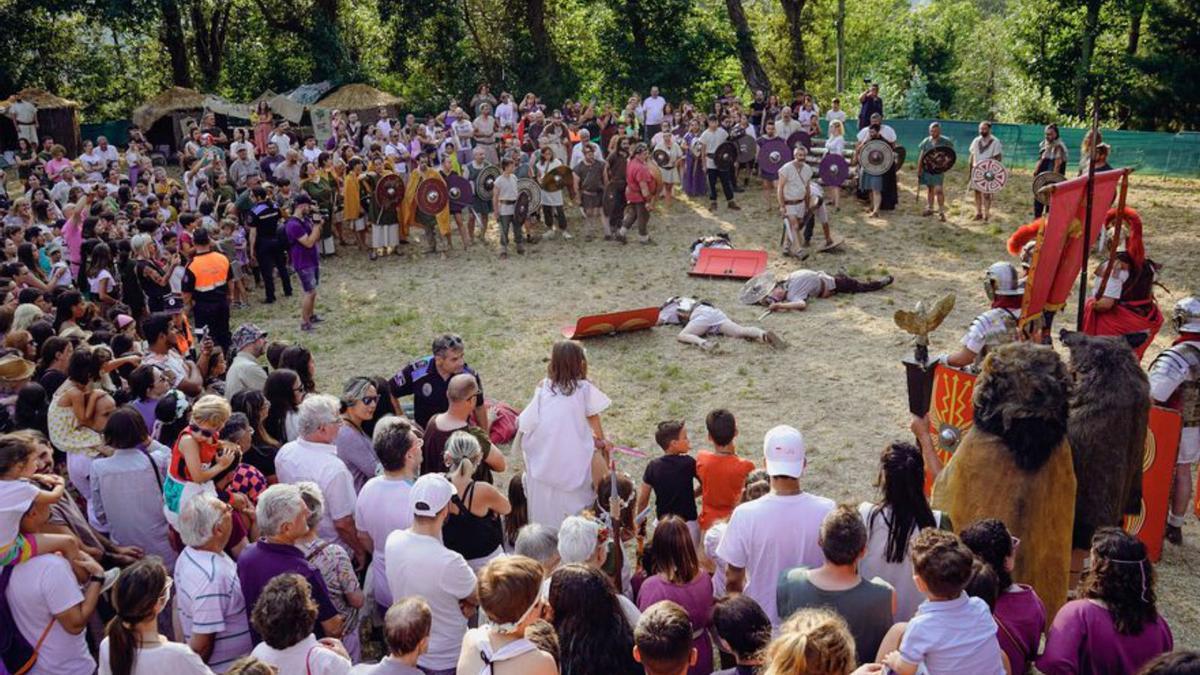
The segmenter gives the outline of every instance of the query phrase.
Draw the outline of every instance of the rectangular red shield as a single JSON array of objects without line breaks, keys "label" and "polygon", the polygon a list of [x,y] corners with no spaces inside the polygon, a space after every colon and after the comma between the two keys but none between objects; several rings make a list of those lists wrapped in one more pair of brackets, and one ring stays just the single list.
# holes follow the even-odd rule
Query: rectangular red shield
[{"label": "rectangular red shield", "polygon": [[1125,516],[1124,529],[1142,540],[1147,547],[1151,560],[1157,562],[1161,557],[1165,528],[1182,424],[1181,416],[1177,411],[1154,405],[1150,413],[1144,454],[1141,512],[1135,516]]},{"label": "rectangular red shield", "polygon": [[705,248],[700,250],[699,256],[689,275],[741,279],[749,279],[766,270],[768,255],[766,251],[756,250]]},{"label": "rectangular red shield", "polygon": [[[944,466],[950,459],[962,438],[973,425],[973,413],[972,396],[977,376],[939,363],[935,369],[934,379],[929,412],[930,430],[935,449]],[[925,489],[926,495],[930,494],[934,476],[927,469]]]},{"label": "rectangular red shield", "polygon": [[561,332],[564,338],[571,339],[580,339],[622,332],[626,332],[651,328],[657,324],[659,308],[655,307],[649,307],[640,309],[620,311],[611,313],[585,316],[579,318],[574,326],[565,326]]}]

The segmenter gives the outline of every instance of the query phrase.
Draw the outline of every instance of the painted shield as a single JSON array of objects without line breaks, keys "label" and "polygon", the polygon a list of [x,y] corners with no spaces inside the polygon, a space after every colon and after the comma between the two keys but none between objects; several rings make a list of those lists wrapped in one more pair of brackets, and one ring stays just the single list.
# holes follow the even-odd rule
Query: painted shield
[{"label": "painted shield", "polygon": [[650,189],[652,194],[657,194],[664,187],[664,182],[661,169],[656,164],[650,164],[646,166],[653,180],[653,184]]},{"label": "painted shield", "polygon": [[450,201],[455,207],[462,208],[469,208],[473,200],[473,190],[471,181],[460,175],[452,174],[447,179],[447,189]]},{"label": "painted shield", "polygon": [[895,162],[895,152],[890,144],[881,139],[872,139],[863,143],[860,152],[859,159],[862,170],[867,174],[879,176],[888,172]]},{"label": "painted shield", "polygon": [[514,218],[517,222],[522,223],[526,221],[530,212],[530,194],[527,192],[520,192],[514,206]]},{"label": "painted shield", "polygon": [[625,182],[614,182],[607,185],[603,196],[603,210],[605,214],[611,218],[619,214],[624,208],[624,198]]},{"label": "painted shield", "polygon": [[435,216],[447,207],[449,199],[447,184],[439,178],[426,178],[417,185],[416,202],[417,209],[426,215]]},{"label": "painted shield", "polygon": [[1046,171],[1036,175],[1033,181],[1032,188],[1036,201],[1044,205],[1048,202],[1048,194],[1042,191],[1042,187],[1064,181],[1066,178],[1063,174],[1052,171]]},{"label": "painted shield", "polygon": [[660,167],[665,169],[670,167],[671,163],[670,158],[670,153],[662,149],[657,149],[652,153],[652,157],[655,163]]},{"label": "painted shield", "polygon": [[1181,416],[1177,411],[1154,405],[1150,410],[1143,463],[1142,493],[1141,508],[1138,514],[1125,516],[1123,526],[1125,530],[1141,539],[1147,547],[1150,559],[1156,563],[1161,557],[1165,528],[1182,424]]},{"label": "painted shield", "polygon": [[394,174],[388,174],[379,179],[375,187],[374,193],[376,202],[381,208],[388,209],[396,207],[403,199],[404,193],[404,185],[401,176]]},{"label": "painted shield", "polygon": [[738,148],[738,163],[745,164],[752,162],[755,158],[757,144],[754,138],[748,135],[742,135],[735,141]]},{"label": "painted shield", "polygon": [[797,145],[802,145],[807,149],[811,149],[812,145],[812,137],[808,132],[802,131],[796,131],[789,136],[787,140],[788,147],[794,150]]},{"label": "painted shield", "polygon": [[491,200],[495,179],[500,175],[501,171],[499,167],[490,164],[479,171],[475,179],[474,192],[482,199],[487,200]]},{"label": "painted shield", "polygon": [[530,212],[535,212],[540,208],[542,200],[542,190],[538,183],[530,178],[524,177],[518,179],[518,190],[519,194],[528,194],[529,208]]},{"label": "painted shield", "polygon": [[559,166],[544,175],[540,183],[541,188],[548,191],[559,191],[571,183],[571,171],[569,167],[563,166]]},{"label": "painted shield", "polygon": [[[939,364],[935,370],[929,411],[930,431],[936,451],[944,466],[950,459],[960,444],[962,439],[973,425],[973,408],[972,399],[976,376],[967,372]],[[929,493],[933,481],[932,474],[927,471],[925,490]]]},{"label": "painted shield", "polygon": [[921,160],[921,169],[926,173],[937,175],[943,174],[950,170],[955,164],[957,157],[954,149],[948,146],[940,146],[932,149],[925,153]]},{"label": "painted shield", "polygon": [[713,160],[719,170],[726,171],[732,170],[737,162],[738,154],[738,147],[736,143],[731,141],[726,141],[718,146],[713,156]]},{"label": "painted shield", "polygon": [[895,170],[902,168],[906,158],[906,147],[897,144],[894,149],[896,158],[895,161]]},{"label": "painted shield", "polygon": [[843,156],[836,154],[827,154],[821,161],[819,167],[819,173],[823,185],[834,187],[839,187],[848,179],[850,171],[849,163]]},{"label": "painted shield", "polygon": [[697,157],[702,157],[704,154],[704,144],[698,140],[694,140],[691,145],[690,150],[693,155]]},{"label": "painted shield", "polygon": [[994,194],[1003,188],[1007,179],[1007,170],[1000,161],[993,159],[988,159],[977,163],[971,173],[970,184],[973,189],[985,194]]},{"label": "painted shield", "polygon": [[789,146],[782,138],[763,139],[758,151],[757,161],[761,170],[771,173],[777,173],[790,158]]},{"label": "painted shield", "polygon": [[567,326],[562,329],[562,335],[568,339],[580,339],[651,328],[657,324],[659,308],[655,307],[649,307],[640,309],[580,317],[574,326]]}]

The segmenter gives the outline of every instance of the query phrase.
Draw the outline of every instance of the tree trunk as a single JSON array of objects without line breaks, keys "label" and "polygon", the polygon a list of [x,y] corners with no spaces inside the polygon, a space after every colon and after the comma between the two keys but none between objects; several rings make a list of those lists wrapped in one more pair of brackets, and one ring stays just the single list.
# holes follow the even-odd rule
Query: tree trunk
[{"label": "tree trunk", "polygon": [[180,9],[176,0],[160,0],[159,5],[162,16],[162,24],[160,28],[161,40],[168,52],[171,65],[173,85],[191,88],[193,84],[189,64],[187,48]]},{"label": "tree trunk", "polygon": [[1136,55],[1139,46],[1141,33],[1141,27],[1146,5],[1145,0],[1135,0],[1131,3],[1130,12],[1130,22],[1126,52],[1131,56]]},{"label": "tree trunk", "polygon": [[1091,64],[1094,53],[1096,38],[1099,32],[1099,16],[1103,0],[1086,0],[1086,12],[1083,30],[1080,60],[1077,69],[1075,87],[1076,92],[1075,109],[1076,116],[1083,118],[1086,114],[1087,100],[1091,92]]},{"label": "tree trunk", "polygon": [[524,6],[526,26],[530,34],[532,45],[532,55],[536,69],[539,74],[538,85],[547,86],[552,83],[554,74],[555,64],[551,56],[550,36],[546,24],[546,11],[545,0],[525,0]]},{"label": "tree trunk", "polygon": [[838,0],[837,6],[836,23],[836,62],[835,66],[836,92],[840,95],[844,90],[845,66],[844,53],[845,29],[845,0]]},{"label": "tree trunk", "polygon": [[312,28],[310,39],[316,66],[316,80],[340,80],[350,75],[353,70],[340,35],[338,24],[339,13],[337,0],[315,0],[312,9]]},{"label": "tree trunk", "polygon": [[788,83],[793,91],[804,89],[806,64],[803,36],[805,28],[802,14],[807,0],[780,0],[784,13],[789,40],[788,51],[790,69]]},{"label": "tree trunk", "polygon": [[761,90],[767,98],[772,94],[771,84],[760,60],[741,0],[726,0],[726,6],[735,34],[735,44],[738,55],[742,73],[751,92]]},{"label": "tree trunk", "polygon": [[215,89],[219,83],[223,61],[223,55],[232,3],[228,0],[218,3],[210,16],[205,16],[203,0],[192,0],[190,9],[191,21],[193,29],[196,60],[203,86],[210,90]]},{"label": "tree trunk", "polygon": [[625,17],[628,23],[633,42],[635,53],[640,54],[645,54],[647,45],[646,29],[640,0],[625,0]]}]

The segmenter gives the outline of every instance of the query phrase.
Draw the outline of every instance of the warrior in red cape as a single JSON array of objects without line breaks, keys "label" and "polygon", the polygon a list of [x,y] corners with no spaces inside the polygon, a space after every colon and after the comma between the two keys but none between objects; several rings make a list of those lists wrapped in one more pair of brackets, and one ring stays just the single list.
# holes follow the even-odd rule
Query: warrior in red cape
[{"label": "warrior in red cape", "polygon": [[[1152,290],[1159,265],[1146,257],[1142,235],[1142,219],[1134,209],[1125,207],[1122,220],[1130,227],[1119,246],[1117,242],[1110,243],[1118,249],[1096,267],[1093,282],[1093,289],[1085,303],[1083,333],[1095,336],[1118,336],[1139,334],[1145,338],[1134,351],[1139,361],[1160,330],[1163,319]],[[1016,230],[1008,241],[1008,250],[1014,255],[1020,254],[1025,246],[1036,238],[1045,221],[1040,218]],[[1117,209],[1113,208],[1107,213],[1105,237],[1111,237],[1110,232],[1117,218]]]}]

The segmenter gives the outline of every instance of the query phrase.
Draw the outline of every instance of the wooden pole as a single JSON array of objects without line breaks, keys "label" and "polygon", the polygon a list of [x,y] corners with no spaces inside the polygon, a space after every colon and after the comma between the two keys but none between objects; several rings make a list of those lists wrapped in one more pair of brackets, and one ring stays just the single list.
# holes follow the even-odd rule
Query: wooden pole
[{"label": "wooden pole", "polygon": [[1112,238],[1109,243],[1109,251],[1108,264],[1103,274],[1094,296],[1097,301],[1102,297],[1114,268],[1123,225],[1128,183],[1128,173],[1122,175],[1122,182],[1118,201],[1117,214],[1114,220]]},{"label": "wooden pole", "polygon": [[1076,330],[1082,332],[1087,290],[1086,288],[1090,246],[1094,192],[1095,160],[1099,119],[1099,98],[1098,94],[1094,97],[1091,133],[1092,143],[1090,147],[1086,188],[1085,210],[1082,250],[1082,261],[1080,273],[1080,285],[1078,299]]}]

